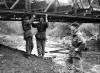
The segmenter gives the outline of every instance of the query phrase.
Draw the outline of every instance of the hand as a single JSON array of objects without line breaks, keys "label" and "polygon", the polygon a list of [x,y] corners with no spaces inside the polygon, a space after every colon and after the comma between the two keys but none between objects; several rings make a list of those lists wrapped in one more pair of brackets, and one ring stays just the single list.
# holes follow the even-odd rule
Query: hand
[{"label": "hand", "polygon": [[34,14],[30,20],[30,23],[34,22],[34,20],[36,16]]},{"label": "hand", "polygon": [[46,13],[46,22],[48,22],[48,15]]}]

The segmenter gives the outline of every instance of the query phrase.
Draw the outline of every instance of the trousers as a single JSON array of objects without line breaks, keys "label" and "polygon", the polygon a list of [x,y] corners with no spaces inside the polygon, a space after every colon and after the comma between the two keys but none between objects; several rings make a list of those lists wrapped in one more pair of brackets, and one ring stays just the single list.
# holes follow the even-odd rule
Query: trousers
[{"label": "trousers", "polygon": [[36,39],[37,45],[38,56],[43,57],[45,52],[45,46],[46,42],[45,44],[46,40]]},{"label": "trousers", "polygon": [[32,37],[28,37],[27,39],[26,37],[26,51],[28,54],[32,54],[31,53],[33,49],[33,45],[34,47],[33,43],[32,39],[33,41]]}]

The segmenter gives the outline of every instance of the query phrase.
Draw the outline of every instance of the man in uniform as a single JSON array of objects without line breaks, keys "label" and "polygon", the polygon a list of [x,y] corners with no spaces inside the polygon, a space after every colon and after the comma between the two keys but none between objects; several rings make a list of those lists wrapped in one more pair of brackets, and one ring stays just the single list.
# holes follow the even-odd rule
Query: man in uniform
[{"label": "man in uniform", "polygon": [[82,37],[80,36],[79,35],[79,31],[78,30],[79,24],[77,23],[72,23],[71,27],[72,33],[72,45],[71,43],[72,48],[71,46],[69,57],[70,55],[69,60],[72,64],[73,62],[73,58],[75,58],[80,59],[80,58],[82,54],[82,52],[85,48],[85,43],[83,43],[83,42],[80,38]]},{"label": "man in uniform", "polygon": [[37,46],[38,54],[39,57],[44,57],[45,50],[46,38],[46,30],[48,27],[48,23],[43,19],[45,18],[41,17],[39,23],[34,24],[36,23],[32,23],[32,25],[35,29],[36,27],[38,31],[37,32],[35,37],[36,37]]},{"label": "man in uniform", "polygon": [[33,41],[33,36],[31,32],[31,23],[30,25],[31,20],[29,16],[25,16],[23,20],[22,21],[22,25],[24,32],[24,39],[26,42],[26,53],[28,54],[25,54],[25,57],[27,57],[31,54],[33,47],[33,43],[32,39]]}]

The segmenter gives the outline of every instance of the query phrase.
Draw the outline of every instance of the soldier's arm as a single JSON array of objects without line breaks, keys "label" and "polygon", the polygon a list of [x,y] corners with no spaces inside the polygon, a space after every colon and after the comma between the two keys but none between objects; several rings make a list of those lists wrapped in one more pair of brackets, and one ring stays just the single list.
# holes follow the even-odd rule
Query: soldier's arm
[{"label": "soldier's arm", "polygon": [[40,22],[34,22],[30,24],[33,26],[31,27],[37,28],[37,27],[39,23]]},{"label": "soldier's arm", "polygon": [[48,23],[46,21],[46,28],[48,28]]},{"label": "soldier's arm", "polygon": [[27,26],[25,23],[24,19],[22,22],[22,27],[24,31],[26,30]]},{"label": "soldier's arm", "polygon": [[36,28],[36,24],[32,23],[31,22],[32,27]]},{"label": "soldier's arm", "polygon": [[29,22],[31,23],[34,22],[35,19],[35,15],[33,15],[30,20]]},{"label": "soldier's arm", "polygon": [[46,28],[48,28],[48,15],[46,13]]}]

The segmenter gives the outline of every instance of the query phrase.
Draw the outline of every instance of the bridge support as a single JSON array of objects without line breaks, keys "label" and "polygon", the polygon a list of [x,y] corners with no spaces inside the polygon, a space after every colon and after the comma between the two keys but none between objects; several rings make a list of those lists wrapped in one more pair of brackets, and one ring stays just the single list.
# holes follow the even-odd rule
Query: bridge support
[{"label": "bridge support", "polygon": [[15,0],[17,1],[9,8],[12,9],[19,3],[19,0]]},{"label": "bridge support", "polygon": [[31,5],[30,0],[25,0],[25,11],[27,12],[31,12]]}]

